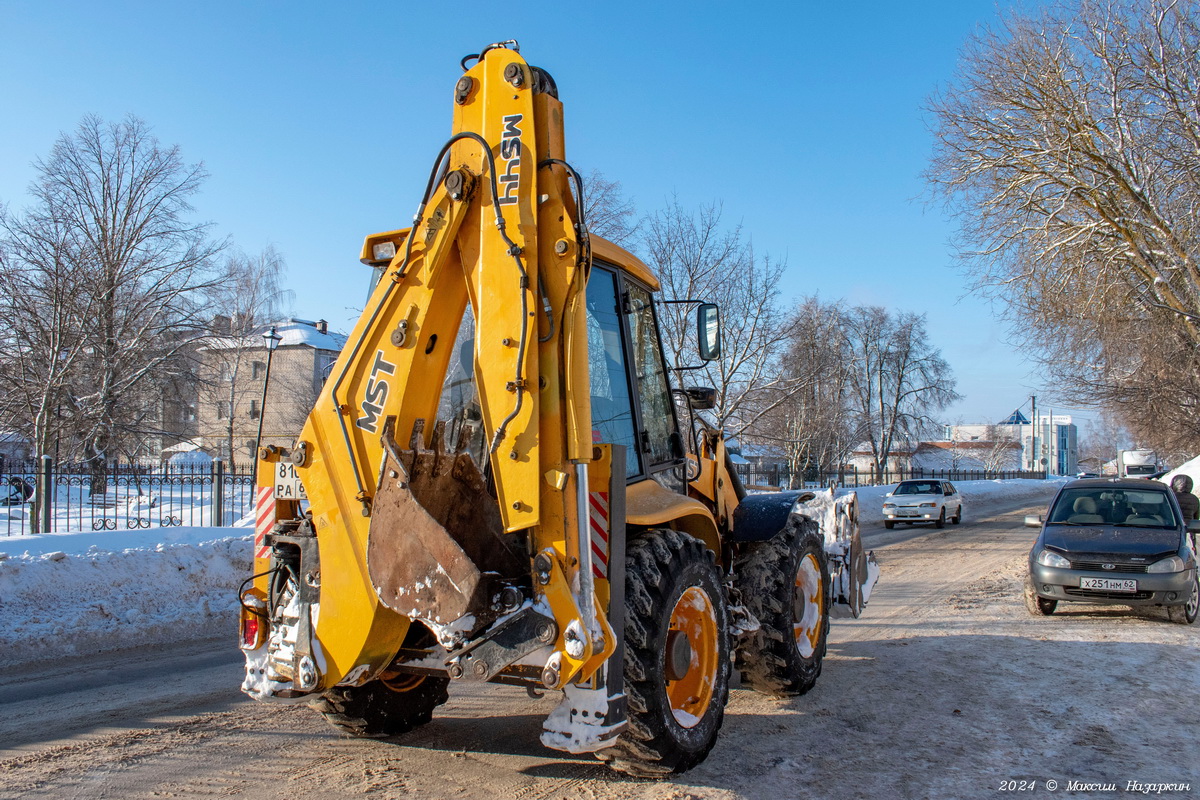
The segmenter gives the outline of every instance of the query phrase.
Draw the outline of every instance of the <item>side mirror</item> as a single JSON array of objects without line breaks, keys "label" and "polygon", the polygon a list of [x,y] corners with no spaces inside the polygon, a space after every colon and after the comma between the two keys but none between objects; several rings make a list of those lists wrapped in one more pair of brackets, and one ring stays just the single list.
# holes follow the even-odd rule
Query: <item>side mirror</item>
[{"label": "side mirror", "polygon": [[716,407],[717,393],[714,388],[706,387],[689,387],[684,390],[687,397],[689,406],[694,410],[708,410]]},{"label": "side mirror", "polygon": [[1190,533],[1200,533],[1200,520],[1189,520],[1187,523],[1187,531]]},{"label": "side mirror", "polygon": [[1025,527],[1040,528],[1042,525],[1042,517],[1039,515],[1028,515],[1024,517],[1024,523]]},{"label": "side mirror", "polygon": [[704,303],[699,306],[697,312],[697,324],[699,355],[702,360],[709,361],[719,358],[721,354],[721,337],[719,308],[716,304]]},{"label": "side mirror", "polygon": [[891,497],[893,496],[893,492],[889,492],[885,494],[885,497]]}]

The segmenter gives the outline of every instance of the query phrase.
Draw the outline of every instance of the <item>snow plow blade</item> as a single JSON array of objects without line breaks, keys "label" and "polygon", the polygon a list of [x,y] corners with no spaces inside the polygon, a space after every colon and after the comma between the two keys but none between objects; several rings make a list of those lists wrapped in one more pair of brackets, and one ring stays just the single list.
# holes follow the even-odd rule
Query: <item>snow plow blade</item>
[{"label": "snow plow blade", "polygon": [[874,553],[864,549],[860,533],[857,496],[855,492],[838,495],[830,489],[804,493],[797,500],[795,512],[808,517],[818,523],[825,539],[825,550],[829,559],[833,589],[833,616],[857,618],[861,616],[879,576],[879,567]]},{"label": "snow plow blade", "polygon": [[494,619],[502,609],[494,599],[526,565],[517,548],[505,540],[496,500],[488,491],[482,474],[463,444],[465,435],[452,453],[444,447],[444,422],[436,424],[429,449],[423,447],[424,420],[416,420],[408,450],[399,450],[394,439],[394,417],[386,421],[381,438],[385,453],[380,483],[373,502],[367,545],[368,575],[382,604],[403,615],[430,623],[436,629],[466,617],[470,633]]}]

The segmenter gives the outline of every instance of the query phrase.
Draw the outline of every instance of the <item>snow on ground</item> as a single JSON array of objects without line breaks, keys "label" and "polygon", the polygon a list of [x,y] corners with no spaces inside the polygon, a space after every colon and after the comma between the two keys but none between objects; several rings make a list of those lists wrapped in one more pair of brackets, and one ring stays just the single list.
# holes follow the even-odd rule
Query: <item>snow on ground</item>
[{"label": "snow on ground", "polygon": [[250,574],[252,537],[245,528],[177,528],[0,537],[0,654],[0,667],[46,659],[78,656],[143,645],[169,643],[227,633],[233,640],[236,630],[237,587]]},{"label": "snow on ground", "polygon": [[[252,539],[247,528],[174,527],[116,531],[61,533],[0,537],[0,667],[29,661],[82,655],[150,644],[167,644],[227,632],[231,639],[236,635],[237,588],[250,573]],[[1010,480],[956,482],[964,501],[965,518],[998,502],[1049,500],[1060,481]],[[858,488],[861,523],[865,526],[881,523],[882,496],[895,487]]]}]

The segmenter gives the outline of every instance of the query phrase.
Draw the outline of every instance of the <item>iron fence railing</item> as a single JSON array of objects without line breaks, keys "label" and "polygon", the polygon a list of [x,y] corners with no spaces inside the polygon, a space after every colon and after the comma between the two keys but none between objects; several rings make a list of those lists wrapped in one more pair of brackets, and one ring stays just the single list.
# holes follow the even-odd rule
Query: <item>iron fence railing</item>
[{"label": "iron fence railing", "polygon": [[903,480],[922,478],[930,478],[954,481],[1007,479],[1043,479],[1047,477],[1044,471],[964,469],[947,470],[913,469],[901,469],[878,473],[872,470],[862,471],[850,468],[839,471],[799,474],[793,479],[793,474],[786,464],[738,464],[735,469],[746,487],[795,488],[827,487],[831,485],[848,488],[857,488],[895,484]]},{"label": "iron fence railing", "polygon": [[0,465],[0,534],[9,536],[32,533],[115,530],[183,526],[229,526],[254,510],[253,464],[229,467],[219,458],[209,466],[164,466],[155,468],[117,463],[106,464],[103,470],[93,470],[77,464],[56,465],[47,457],[36,462],[10,463]]}]

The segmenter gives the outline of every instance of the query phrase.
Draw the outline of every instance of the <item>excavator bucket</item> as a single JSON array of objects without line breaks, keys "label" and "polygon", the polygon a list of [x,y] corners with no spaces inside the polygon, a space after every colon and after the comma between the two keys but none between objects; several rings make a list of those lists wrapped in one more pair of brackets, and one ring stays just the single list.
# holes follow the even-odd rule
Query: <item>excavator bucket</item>
[{"label": "excavator bucket", "polygon": [[460,436],[458,446],[451,452],[444,445],[444,422],[437,422],[428,450],[423,446],[424,420],[415,422],[409,450],[399,450],[394,439],[394,418],[388,418],[383,430],[384,458],[380,483],[373,504],[367,547],[367,570],[378,597],[386,606],[403,615],[425,622],[436,632],[448,629],[468,635],[494,619],[504,609],[497,599],[507,583],[529,567],[513,535],[504,533],[495,497],[488,491],[485,479],[465,446],[466,436]]}]

